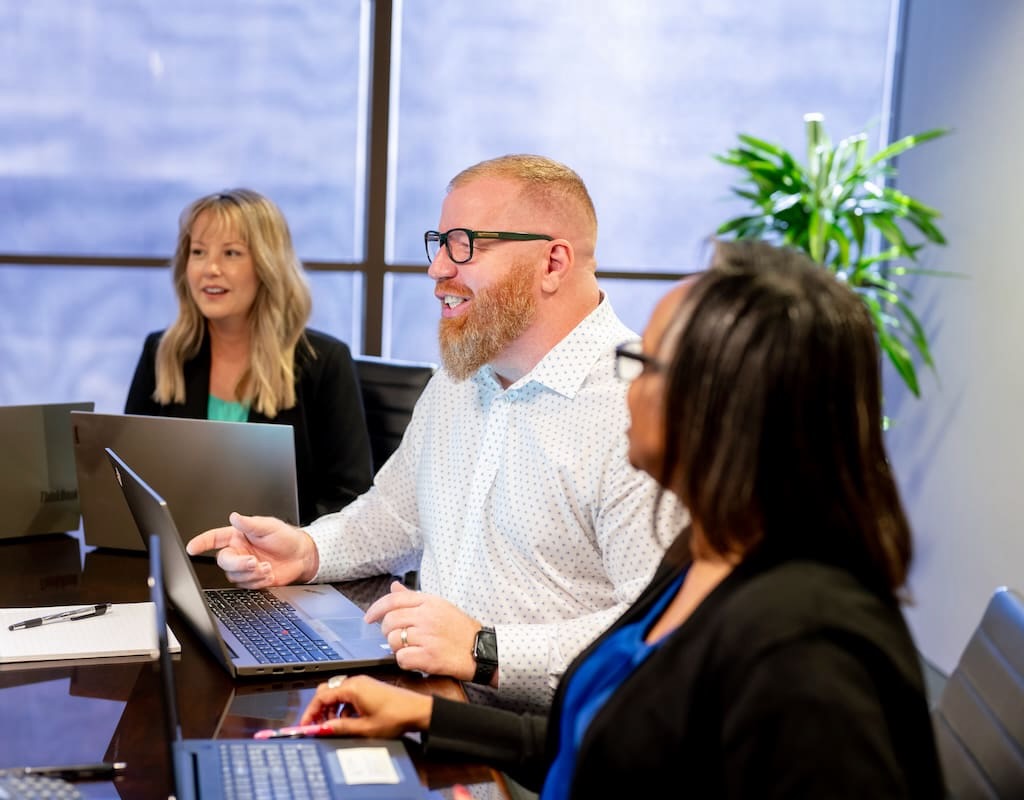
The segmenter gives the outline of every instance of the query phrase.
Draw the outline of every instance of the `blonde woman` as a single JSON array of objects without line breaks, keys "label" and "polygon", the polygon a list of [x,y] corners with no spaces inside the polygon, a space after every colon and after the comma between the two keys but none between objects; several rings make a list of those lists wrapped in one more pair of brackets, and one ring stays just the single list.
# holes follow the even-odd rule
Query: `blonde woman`
[{"label": "blonde woman", "polygon": [[253,190],[239,188],[201,197],[183,209],[171,276],[179,306],[179,316],[169,328],[148,335],[128,394],[125,413],[235,421],[268,422],[291,425],[294,430],[300,513],[303,523],[344,506],[368,488],[371,480],[370,448],[355,370],[348,346],[329,335],[306,328],[312,307],[311,294],[284,216],[273,202]]}]

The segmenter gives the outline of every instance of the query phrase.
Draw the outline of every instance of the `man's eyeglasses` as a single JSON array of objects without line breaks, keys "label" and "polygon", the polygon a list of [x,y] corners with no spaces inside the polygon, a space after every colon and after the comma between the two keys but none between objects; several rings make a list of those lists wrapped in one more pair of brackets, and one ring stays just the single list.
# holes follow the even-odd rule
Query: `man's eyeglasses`
[{"label": "man's eyeglasses", "polygon": [[666,365],[659,360],[643,352],[641,340],[634,340],[622,344],[615,348],[615,370],[618,378],[627,382],[632,382],[642,375],[645,371],[662,372],[666,370]]},{"label": "man's eyeglasses", "polygon": [[424,238],[428,261],[432,264],[443,244],[446,248],[448,257],[455,264],[465,264],[473,258],[474,240],[482,239],[514,241],[553,240],[553,236],[542,234],[495,231],[482,231],[463,228],[453,228],[445,232],[425,231]]}]

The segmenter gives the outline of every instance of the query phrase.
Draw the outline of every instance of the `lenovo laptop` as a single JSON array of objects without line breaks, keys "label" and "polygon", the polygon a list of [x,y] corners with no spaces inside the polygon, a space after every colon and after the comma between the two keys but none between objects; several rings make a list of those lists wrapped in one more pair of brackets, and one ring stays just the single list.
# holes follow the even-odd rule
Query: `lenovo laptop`
[{"label": "lenovo laptop", "polygon": [[0,538],[16,537],[78,530],[80,523],[80,505],[76,477],[70,413],[74,410],[90,411],[95,407],[92,402],[0,406],[0,534]]},{"label": "lenovo laptop", "polygon": [[147,476],[147,480],[172,505],[176,526],[186,540],[208,529],[227,525],[230,512],[273,516],[295,525],[299,522],[293,427],[268,423],[231,422],[122,414],[75,413],[71,416],[77,477],[85,543],[91,546],[130,550],[145,549],[124,500],[110,476],[110,465],[103,448],[112,448]]},{"label": "lenovo laptop", "polygon": [[395,663],[394,656],[378,624],[364,623],[362,609],[329,584],[302,584],[263,590],[202,588],[165,500],[158,494],[110,448],[105,451],[143,541],[147,546],[154,534],[158,535],[167,591],[176,608],[215,657],[234,677],[362,669]]},{"label": "lenovo laptop", "polygon": [[238,797],[313,797],[343,800],[423,800],[429,796],[419,781],[416,769],[401,740],[344,738],[292,739],[182,739],[173,672],[173,662],[168,644],[162,553],[158,534],[153,534],[150,546],[150,593],[155,609],[163,718],[162,732],[167,744],[172,796],[180,800],[219,800]]}]

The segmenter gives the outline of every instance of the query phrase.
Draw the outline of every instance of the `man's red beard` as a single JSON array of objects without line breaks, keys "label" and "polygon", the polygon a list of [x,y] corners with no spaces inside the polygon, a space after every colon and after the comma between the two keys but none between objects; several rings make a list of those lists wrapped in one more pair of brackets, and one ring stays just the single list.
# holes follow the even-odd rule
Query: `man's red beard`
[{"label": "man's red beard", "polygon": [[[499,283],[472,295],[472,306],[468,312],[453,318],[441,318],[439,326],[439,337],[442,360],[447,371],[458,381],[466,380],[484,365],[490,362],[527,330],[534,320],[537,312],[537,304],[533,292],[533,267],[525,262],[513,266],[506,278]],[[440,289],[459,296],[471,295],[467,288],[451,281],[440,285]]]}]

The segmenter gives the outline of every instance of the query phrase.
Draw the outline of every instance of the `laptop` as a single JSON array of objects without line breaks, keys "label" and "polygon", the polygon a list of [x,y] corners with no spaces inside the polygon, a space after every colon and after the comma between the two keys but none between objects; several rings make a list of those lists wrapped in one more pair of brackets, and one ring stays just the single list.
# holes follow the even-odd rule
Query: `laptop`
[{"label": "laptop", "polygon": [[111,447],[146,475],[152,486],[173,506],[176,526],[186,540],[208,529],[227,525],[230,511],[276,517],[292,524],[299,524],[293,427],[269,423],[232,422],[151,416],[76,412],[70,415],[74,441],[74,462],[77,475],[85,544],[94,546],[128,550],[144,550],[125,501],[110,477],[110,467],[103,448]]},{"label": "laptop", "polygon": [[150,575],[149,583],[158,637],[159,665],[164,737],[166,741],[173,798],[180,800],[216,800],[239,797],[327,797],[339,800],[425,800],[429,795],[420,782],[414,765],[401,740],[345,738],[291,739],[183,739],[180,727],[172,660],[167,637],[165,582],[162,570],[162,549],[158,534],[154,534],[149,545]]},{"label": "laptop", "polygon": [[263,590],[202,588],[166,501],[110,448],[105,451],[145,545],[154,534],[158,536],[167,591],[173,604],[209,650],[233,677],[276,675],[303,672],[336,672],[395,664],[395,658],[378,624],[365,624],[361,608],[329,584],[294,585]]},{"label": "laptop", "polygon": [[73,448],[70,412],[74,410],[90,411],[95,407],[92,402],[0,406],[0,506],[3,516],[0,526],[0,539],[78,530],[81,518]]}]

